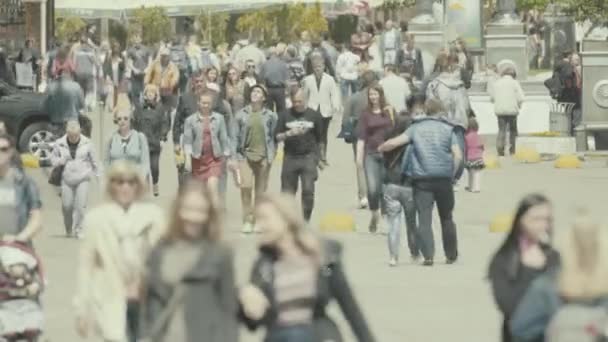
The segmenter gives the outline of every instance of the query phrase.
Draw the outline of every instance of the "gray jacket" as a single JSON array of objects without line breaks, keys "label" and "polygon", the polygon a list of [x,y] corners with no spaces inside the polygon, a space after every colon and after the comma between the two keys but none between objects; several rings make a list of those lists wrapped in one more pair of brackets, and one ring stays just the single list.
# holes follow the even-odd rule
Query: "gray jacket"
[{"label": "gray jacket", "polygon": [[76,149],[75,158],[71,158],[70,149],[68,145],[67,134],[56,141],[50,158],[53,166],[65,165],[63,173],[62,181],[69,186],[74,186],[79,184],[84,181],[88,181],[95,175],[99,180],[101,176],[101,168],[94,153],[94,147],[90,140],[84,135],[80,135],[80,140]]},{"label": "gray jacket", "polygon": [[438,75],[435,79],[430,82],[426,91],[427,99],[438,99],[443,105],[446,110],[446,119],[455,125],[463,127],[466,130],[468,126],[468,114],[471,108],[467,91],[463,82],[460,78],[459,73],[449,73],[445,72]]},{"label": "gray jacket", "polygon": [[358,121],[360,116],[368,107],[368,88],[364,88],[351,96],[347,101],[344,108],[342,122],[343,126],[348,120],[352,120],[356,128],[356,124]]},{"label": "gray jacket", "polygon": [[[245,151],[247,146],[245,146],[249,133],[250,126],[249,123],[249,118],[251,111],[251,106],[247,106],[238,112],[235,118],[233,131],[234,133],[233,146],[233,150],[238,160],[245,160]],[[277,149],[275,138],[275,132],[278,120],[278,115],[274,112],[266,108],[263,108],[262,113],[262,117],[265,136],[267,158],[269,163],[272,163],[275,157]]]},{"label": "gray jacket", "polygon": [[128,160],[136,164],[140,168],[141,174],[144,178],[148,177],[151,174],[150,169],[150,160],[148,143],[144,134],[133,129],[131,131],[131,135],[126,146],[123,146],[122,139],[118,131],[114,132],[108,141],[104,156],[104,165],[107,169],[115,160]]},{"label": "gray jacket", "polygon": [[[203,142],[203,122],[198,111],[187,118],[184,124],[184,131],[183,142],[185,154],[190,155],[194,158],[198,159],[202,156],[203,152],[202,146]],[[228,137],[226,124],[223,115],[215,112],[212,112],[210,119],[212,143],[212,153],[215,158],[226,157],[231,156],[231,145]]]},{"label": "gray jacket", "polygon": [[402,164],[406,175],[414,179],[445,178],[451,179],[455,176],[454,163],[454,159],[451,149],[454,146],[459,146],[457,137],[454,131],[455,126],[440,118],[426,117],[427,118],[417,119],[403,134],[410,138],[410,143]]}]

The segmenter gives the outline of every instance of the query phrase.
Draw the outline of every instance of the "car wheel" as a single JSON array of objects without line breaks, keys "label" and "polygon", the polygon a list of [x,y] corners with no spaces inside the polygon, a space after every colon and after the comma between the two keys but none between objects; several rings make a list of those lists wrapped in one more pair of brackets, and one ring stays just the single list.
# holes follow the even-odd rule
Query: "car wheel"
[{"label": "car wheel", "polygon": [[53,133],[53,130],[50,124],[46,122],[37,122],[32,124],[31,124],[24,129],[19,139],[19,150],[23,153],[29,153],[37,157],[40,163],[42,163],[49,160],[52,150],[52,143],[57,139]]}]

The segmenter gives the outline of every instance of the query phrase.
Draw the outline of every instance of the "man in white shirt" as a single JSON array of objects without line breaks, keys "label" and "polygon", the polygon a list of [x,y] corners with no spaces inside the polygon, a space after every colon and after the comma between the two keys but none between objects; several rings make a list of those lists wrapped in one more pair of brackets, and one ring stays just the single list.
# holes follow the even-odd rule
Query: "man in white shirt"
[{"label": "man in white shirt", "polygon": [[346,45],[342,50],[341,54],[338,57],[336,64],[336,74],[339,81],[342,98],[343,100],[347,99],[349,95],[353,94],[357,91],[357,87],[359,74],[359,69],[360,57],[352,52]]},{"label": "man in white shirt", "polygon": [[404,78],[396,75],[396,67],[393,65],[387,65],[385,68],[385,77],[381,79],[379,83],[383,88],[386,100],[395,110],[398,113],[406,109],[406,101],[411,93],[408,83]]}]

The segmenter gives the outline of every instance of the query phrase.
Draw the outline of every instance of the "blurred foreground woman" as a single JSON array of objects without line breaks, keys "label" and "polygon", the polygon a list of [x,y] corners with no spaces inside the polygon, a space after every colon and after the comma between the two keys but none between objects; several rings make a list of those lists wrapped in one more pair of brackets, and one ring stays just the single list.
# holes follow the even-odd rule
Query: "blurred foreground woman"
[{"label": "blurred foreground woman", "polygon": [[142,281],[148,252],[159,240],[164,233],[165,227],[162,210],[153,204],[141,201],[145,195],[146,187],[139,168],[134,164],[125,160],[118,160],[112,164],[107,174],[107,193],[110,200],[93,209],[84,217],[83,228],[87,233],[81,246],[75,302],[78,334],[84,339],[93,328],[102,341],[111,342],[135,342],[138,329],[139,309],[142,293]]},{"label": "blurred foreground woman", "polygon": [[292,196],[283,195],[263,195],[257,204],[256,221],[261,230],[260,241],[260,255],[253,268],[250,284],[241,289],[239,297],[241,305],[241,315],[246,325],[253,330],[262,325],[267,329],[266,342],[292,342],[343,341],[337,326],[326,314],[326,307],[331,300],[336,299],[355,334],[358,342],[370,342],[375,340],[355,299],[345,275],[341,260],[342,247],[338,242],[320,239],[310,234],[306,228],[302,214]]},{"label": "blurred foreground woman", "polygon": [[152,252],[147,264],[147,277],[143,327],[142,332],[145,340],[156,342],[238,342],[237,307],[234,276],[233,255],[231,249],[221,241],[222,226],[220,220],[221,211],[213,202],[209,191],[203,182],[191,179],[182,189],[174,205],[168,234]]}]

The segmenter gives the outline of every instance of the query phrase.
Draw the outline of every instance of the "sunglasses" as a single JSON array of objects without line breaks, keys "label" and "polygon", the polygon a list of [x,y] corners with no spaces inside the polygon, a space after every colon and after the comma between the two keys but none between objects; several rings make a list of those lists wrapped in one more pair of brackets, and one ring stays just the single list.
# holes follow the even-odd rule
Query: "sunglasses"
[{"label": "sunglasses", "polygon": [[247,65],[248,70],[249,69],[251,69],[255,68],[255,65]]},{"label": "sunglasses", "polygon": [[0,147],[0,152],[6,153],[10,151],[11,149],[11,147],[9,146],[2,146],[4,147]]},{"label": "sunglasses", "polygon": [[117,178],[111,180],[111,183],[116,185],[121,186],[126,184],[130,186],[135,186],[136,183],[136,179],[134,178],[128,178],[130,179],[124,178]]}]

